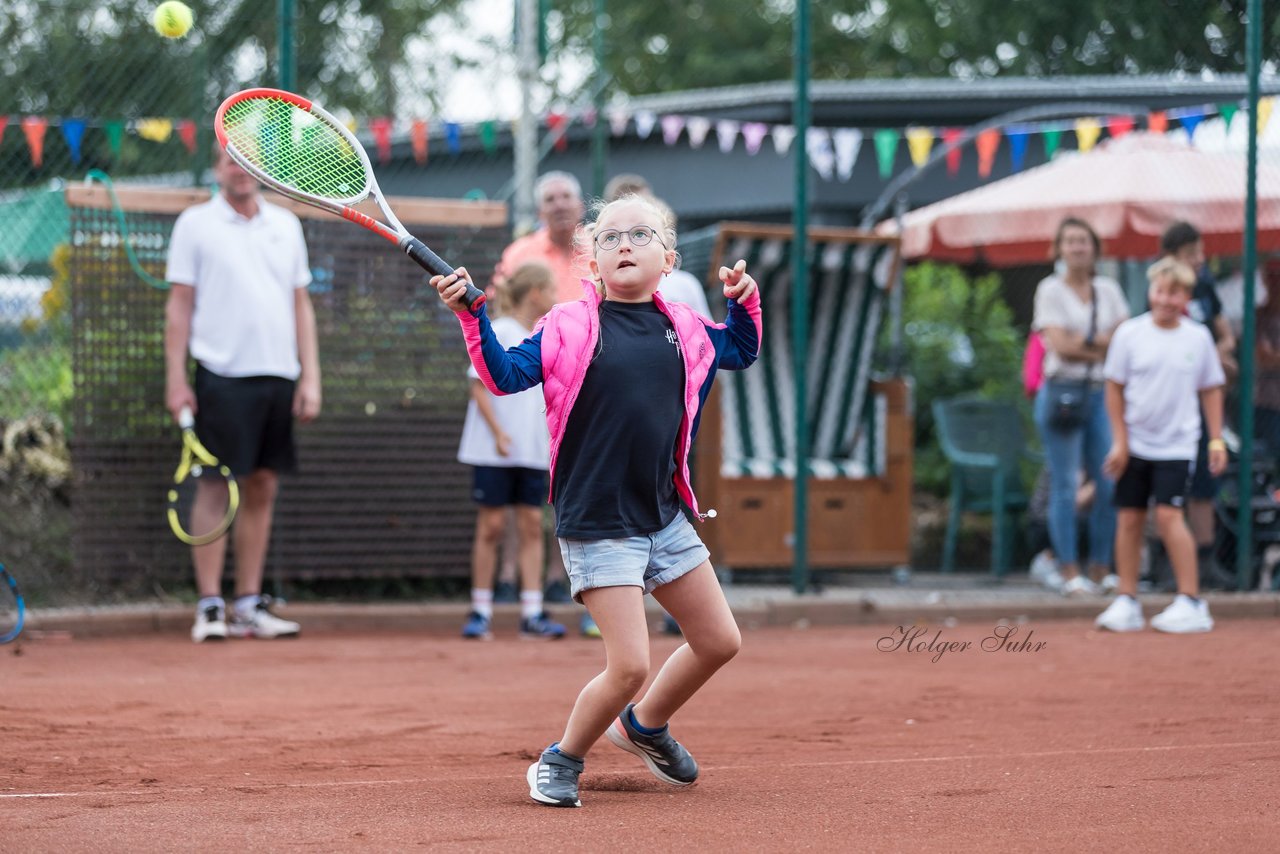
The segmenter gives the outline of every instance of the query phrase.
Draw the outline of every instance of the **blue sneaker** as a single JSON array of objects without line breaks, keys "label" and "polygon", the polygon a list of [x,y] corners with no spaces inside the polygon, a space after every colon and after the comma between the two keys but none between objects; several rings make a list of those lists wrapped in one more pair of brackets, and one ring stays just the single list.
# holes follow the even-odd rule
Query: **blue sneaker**
[{"label": "blue sneaker", "polygon": [[564,637],[566,631],[564,626],[551,620],[545,611],[535,617],[522,619],[520,625],[520,636],[525,639],[559,639]]},{"label": "blue sneaker", "polygon": [[492,640],[493,636],[491,630],[491,620],[472,610],[469,614],[462,630],[462,637],[466,639],[481,640]]},{"label": "blue sneaker", "polygon": [[626,707],[605,733],[607,738],[616,746],[641,758],[649,769],[659,780],[678,786],[687,786],[696,781],[698,774],[697,763],[688,751],[670,736],[669,727],[665,726],[655,734],[644,734],[635,729],[631,722],[633,703]]},{"label": "blue sneaker", "polygon": [[598,639],[602,637],[599,627],[589,613],[582,615],[580,622],[580,632],[583,637]]}]

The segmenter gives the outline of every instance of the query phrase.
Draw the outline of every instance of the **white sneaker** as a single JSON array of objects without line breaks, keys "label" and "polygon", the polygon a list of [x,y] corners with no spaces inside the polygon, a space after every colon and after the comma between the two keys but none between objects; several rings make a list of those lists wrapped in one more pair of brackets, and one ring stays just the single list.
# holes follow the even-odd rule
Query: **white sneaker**
[{"label": "white sneaker", "polygon": [[1060,592],[1064,582],[1054,559],[1046,549],[1037,554],[1033,559],[1029,568],[1029,576],[1032,580],[1053,591]]},{"label": "white sneaker", "polygon": [[252,637],[262,639],[268,639],[286,637],[296,637],[300,631],[300,625],[296,622],[285,620],[269,612],[270,598],[263,595],[258,601],[254,608],[247,614],[238,609],[234,611],[228,629],[230,636],[238,638]]},{"label": "white sneaker", "polygon": [[225,608],[217,605],[211,605],[197,612],[196,619],[191,631],[192,640],[197,643],[208,641],[218,641],[226,639],[228,635],[228,629],[225,617]]},{"label": "white sneaker", "polygon": [[1126,632],[1141,631],[1146,624],[1142,614],[1141,604],[1133,597],[1126,595],[1121,595],[1116,597],[1103,613],[1098,616],[1095,621],[1095,626],[1100,629],[1104,629],[1115,632]]},{"label": "white sneaker", "polygon": [[1114,594],[1120,585],[1120,580],[1118,575],[1114,573],[1110,573],[1103,578],[1100,584],[1101,591],[1105,594]]},{"label": "white sneaker", "polygon": [[1066,596],[1096,595],[1100,593],[1098,586],[1088,578],[1082,575],[1078,575],[1063,583],[1061,590],[1062,594]]},{"label": "white sneaker", "polygon": [[1179,594],[1169,606],[1151,620],[1152,627],[1160,631],[1170,633],[1187,633],[1206,632],[1212,630],[1214,623],[1210,615],[1207,603],[1202,599],[1197,601],[1184,594]]}]

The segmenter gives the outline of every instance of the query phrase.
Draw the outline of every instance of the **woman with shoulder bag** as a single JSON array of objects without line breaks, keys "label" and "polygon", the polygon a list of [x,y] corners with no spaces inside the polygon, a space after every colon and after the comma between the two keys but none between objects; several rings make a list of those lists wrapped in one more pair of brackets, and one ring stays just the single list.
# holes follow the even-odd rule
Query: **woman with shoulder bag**
[{"label": "woman with shoulder bag", "polygon": [[[1046,348],[1043,383],[1036,397],[1034,411],[1050,474],[1049,535],[1064,581],[1063,594],[1099,593],[1098,583],[1110,574],[1115,529],[1114,484],[1100,469],[1112,441],[1104,400],[1102,366],[1115,328],[1130,316],[1127,302],[1117,282],[1095,274],[1095,265],[1101,254],[1101,241],[1085,221],[1070,216],[1060,223],[1053,243],[1053,255],[1059,270],[1040,282],[1035,295],[1033,329],[1042,335]],[[1075,501],[1078,475],[1082,467],[1097,487],[1089,521],[1089,575],[1080,572]]]}]

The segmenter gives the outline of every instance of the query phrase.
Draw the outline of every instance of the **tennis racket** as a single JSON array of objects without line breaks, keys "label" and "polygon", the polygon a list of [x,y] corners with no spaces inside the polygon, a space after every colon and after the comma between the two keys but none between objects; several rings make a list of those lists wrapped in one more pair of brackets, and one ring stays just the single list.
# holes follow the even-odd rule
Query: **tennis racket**
[{"label": "tennis racket", "polygon": [[[449,275],[454,269],[404,228],[390,208],[377,183],[367,153],[351,131],[320,106],[295,94],[270,88],[254,88],[234,93],[221,104],[215,115],[214,129],[219,142],[232,159],[260,182],[286,196],[330,212],[366,228],[400,247],[409,257],[433,275]],[[381,222],[351,207],[372,194],[387,223]],[[463,299],[469,308],[477,308],[486,300],[483,292],[470,283]]]},{"label": "tennis racket", "polygon": [[179,414],[179,424],[183,432],[183,447],[173,484],[167,494],[167,517],[173,533],[184,543],[199,546],[214,542],[226,533],[233,521],[238,508],[239,492],[233,473],[201,444],[194,431],[194,420],[191,409],[184,407]]},{"label": "tennis racket", "polygon": [[16,639],[22,631],[24,621],[25,609],[24,601],[14,578],[9,574],[4,565],[0,563],[0,644],[8,643]]}]

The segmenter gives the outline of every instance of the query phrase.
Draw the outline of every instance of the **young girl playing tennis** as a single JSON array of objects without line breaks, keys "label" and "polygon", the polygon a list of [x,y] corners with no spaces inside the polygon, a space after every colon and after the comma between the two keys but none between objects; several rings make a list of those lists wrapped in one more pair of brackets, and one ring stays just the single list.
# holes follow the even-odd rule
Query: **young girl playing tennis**
[{"label": "young girl playing tennis", "polygon": [[[592,230],[589,268],[595,284],[585,281],[581,300],[555,305],[523,343],[505,350],[494,335],[483,308],[469,313],[462,302],[467,271],[431,279],[444,301],[459,317],[472,363],[485,385],[496,394],[514,393],[542,382],[551,441],[551,497],[557,512],[557,534],[575,599],[585,604],[600,628],[606,651],[606,669],[582,688],[563,734],[527,771],[531,797],[542,804],[580,807],[578,782],[586,755],[601,735],[641,759],[660,780],[680,787],[694,783],[699,769],[691,754],[670,736],[667,721],[741,646],[739,631],[709,562],[709,553],[682,512],[681,503],[701,518],[690,484],[688,458],[701,410],[718,368],[741,370],[755,362],[761,339],[760,296],[742,261],[719,272],[729,306],[726,324],[716,324],[682,304],[665,302],[657,291],[661,277],[676,265],[675,234],[662,210],[642,197],[626,196],[603,207]],[[686,642],[669,657],[639,701],[631,702],[649,676],[649,638],[642,596],[650,591],[683,628]]]}]

